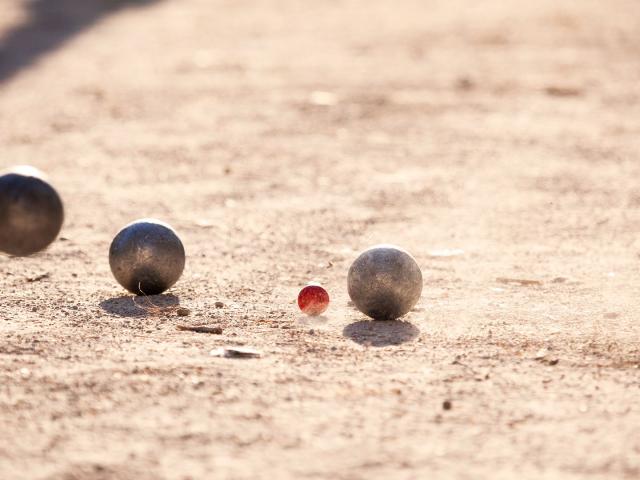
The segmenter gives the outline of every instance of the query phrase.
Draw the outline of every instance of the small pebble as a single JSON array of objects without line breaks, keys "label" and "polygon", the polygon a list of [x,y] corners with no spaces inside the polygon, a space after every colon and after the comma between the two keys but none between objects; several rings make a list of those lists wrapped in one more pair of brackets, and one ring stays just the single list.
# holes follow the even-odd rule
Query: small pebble
[{"label": "small pebble", "polygon": [[176,312],[178,316],[189,316],[191,312],[190,311],[188,308],[181,307],[177,309]]},{"label": "small pebble", "polygon": [[252,348],[244,347],[221,347],[210,351],[210,355],[215,357],[234,358],[258,358],[262,356],[262,353],[258,350]]},{"label": "small pebble", "polygon": [[449,400],[445,400],[442,404],[442,408],[447,411],[452,409],[452,402]]},{"label": "small pebble", "polygon": [[224,329],[218,326],[211,327],[203,325],[197,326],[176,325],[176,329],[182,331],[189,331],[199,333],[222,334]]},{"label": "small pebble", "polygon": [[216,301],[218,302],[215,302],[215,307],[218,308],[222,308],[224,307],[224,303],[220,301]]}]

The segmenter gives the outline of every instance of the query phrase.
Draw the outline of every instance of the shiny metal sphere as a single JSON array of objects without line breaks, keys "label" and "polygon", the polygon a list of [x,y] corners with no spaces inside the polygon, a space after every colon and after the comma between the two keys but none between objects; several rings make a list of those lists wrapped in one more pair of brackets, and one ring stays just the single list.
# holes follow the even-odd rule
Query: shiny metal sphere
[{"label": "shiny metal sphere", "polygon": [[124,288],[137,295],[154,295],[162,293],[176,283],[183,271],[185,264],[185,251],[181,241],[175,232],[169,225],[154,219],[140,219],[126,226],[116,235],[110,247],[109,254],[109,261],[112,272],[116,279]]},{"label": "shiny metal sphere", "polygon": [[412,256],[407,252],[397,247],[390,245],[377,245],[361,253],[351,266],[348,273],[348,292],[351,299],[357,308],[366,315],[376,320],[391,320],[401,317],[410,311],[419,300],[422,290],[422,276],[420,268]]},{"label": "shiny metal sphere", "polygon": [[61,229],[64,218],[64,211],[62,202],[56,190],[44,179],[44,175],[38,170],[32,167],[16,167],[0,176],[0,251],[15,256],[27,256],[43,250],[55,240]]}]

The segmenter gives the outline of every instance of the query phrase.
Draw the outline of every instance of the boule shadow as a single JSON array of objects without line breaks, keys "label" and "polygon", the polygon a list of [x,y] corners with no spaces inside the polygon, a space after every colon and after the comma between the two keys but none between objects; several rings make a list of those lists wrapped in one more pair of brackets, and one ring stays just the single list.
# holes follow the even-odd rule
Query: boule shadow
[{"label": "boule shadow", "polygon": [[161,294],[163,295],[141,296],[120,296],[107,299],[100,302],[100,307],[105,311],[111,314],[121,317],[144,317],[156,315],[168,314],[174,310],[180,303],[179,297],[172,294]]},{"label": "boule shadow", "polygon": [[360,320],[346,326],[343,330],[344,336],[361,345],[375,347],[397,346],[411,341],[419,337],[420,331],[417,326],[408,321],[402,320],[374,321],[376,320]]}]

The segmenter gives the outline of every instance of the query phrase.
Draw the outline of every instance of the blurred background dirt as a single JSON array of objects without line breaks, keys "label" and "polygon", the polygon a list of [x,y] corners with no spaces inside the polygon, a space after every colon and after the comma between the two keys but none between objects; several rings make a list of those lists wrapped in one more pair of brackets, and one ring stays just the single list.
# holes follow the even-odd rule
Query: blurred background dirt
[{"label": "blurred background dirt", "polygon": [[[0,258],[0,478],[13,479],[493,478],[639,478],[640,469],[640,344],[638,267],[640,260],[640,4],[635,0],[516,1],[210,0],[121,1],[97,0],[0,0],[0,167],[30,163],[46,171],[66,201],[67,217],[62,236],[47,252],[28,259]],[[185,243],[189,259],[183,279],[165,296],[133,302],[112,278],[107,261],[108,244],[121,226],[139,217],[156,217],[173,224]],[[424,292],[419,306],[401,321],[371,323],[347,303],[346,271],[359,250],[378,242],[397,243],[413,253],[424,271]],[[326,319],[302,319],[294,302],[298,289],[311,279],[322,281],[333,297]],[[212,348],[240,345],[262,350],[262,358],[245,360],[210,357]],[[221,336],[176,330],[177,324],[220,326]],[[191,310],[188,317],[177,317],[177,305]]]}]

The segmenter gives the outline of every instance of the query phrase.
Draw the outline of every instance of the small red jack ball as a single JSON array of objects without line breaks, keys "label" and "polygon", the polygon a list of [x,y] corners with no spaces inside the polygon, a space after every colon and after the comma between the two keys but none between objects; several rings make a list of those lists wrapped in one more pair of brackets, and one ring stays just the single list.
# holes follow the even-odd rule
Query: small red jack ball
[{"label": "small red jack ball", "polygon": [[310,283],[299,292],[298,299],[298,304],[300,309],[305,313],[312,316],[316,316],[325,312],[328,307],[330,300],[329,295],[323,287],[316,283]]}]

